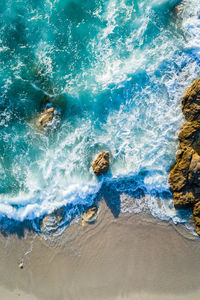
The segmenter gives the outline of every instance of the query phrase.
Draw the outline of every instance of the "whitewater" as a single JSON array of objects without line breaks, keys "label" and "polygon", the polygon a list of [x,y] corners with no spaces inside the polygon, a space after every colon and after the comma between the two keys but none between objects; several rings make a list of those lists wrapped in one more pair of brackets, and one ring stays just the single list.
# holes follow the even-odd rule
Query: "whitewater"
[{"label": "whitewater", "polygon": [[[62,206],[67,206],[69,219],[81,213],[84,206],[90,206],[104,197],[122,213],[135,213],[147,210],[154,216],[164,220],[171,220],[175,223],[187,223],[188,216],[179,215],[174,208],[168,182],[168,175],[171,167],[175,161],[178,144],[177,138],[182,122],[181,99],[186,89],[200,74],[200,0],[186,1],[178,13],[173,9],[180,1],[148,0],[84,0],[20,0],[16,1],[8,0],[0,3],[0,178],[0,215],[20,221],[40,217]],[[59,110],[61,118],[59,125],[48,132],[39,132],[35,126],[35,118],[42,110],[45,97],[50,97]],[[93,173],[91,163],[100,151],[109,151],[111,155],[111,166],[109,174],[97,179]]]}]

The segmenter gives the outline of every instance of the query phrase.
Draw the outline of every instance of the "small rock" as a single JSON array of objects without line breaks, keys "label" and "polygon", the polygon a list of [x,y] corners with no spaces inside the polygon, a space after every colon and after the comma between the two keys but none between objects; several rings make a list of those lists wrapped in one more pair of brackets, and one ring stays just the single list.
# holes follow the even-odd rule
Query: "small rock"
[{"label": "small rock", "polygon": [[51,108],[46,108],[44,112],[39,116],[36,122],[36,125],[40,130],[46,128],[48,124],[52,122],[56,115],[56,111],[54,107],[49,107]]},{"label": "small rock", "polygon": [[106,173],[108,171],[109,167],[109,156],[110,158],[109,152],[101,152],[103,153],[99,154],[95,161],[93,162],[92,167],[94,172],[96,176],[99,176]]},{"label": "small rock", "polygon": [[182,1],[182,2],[174,7],[174,12],[176,16],[178,16],[183,13],[184,7],[184,2],[186,1]]},{"label": "small rock", "polygon": [[[87,212],[83,213],[82,217],[84,222],[90,223],[91,222],[95,221],[95,220],[97,216],[98,209],[95,205],[95,207],[89,208]],[[84,227],[85,223],[82,223],[82,227]]]},{"label": "small rock", "polygon": [[21,261],[18,265],[20,269],[23,269],[24,267],[24,263],[22,262]]},{"label": "small rock", "polygon": [[85,226],[85,222],[86,224],[85,220],[81,219],[81,225],[84,229]]}]

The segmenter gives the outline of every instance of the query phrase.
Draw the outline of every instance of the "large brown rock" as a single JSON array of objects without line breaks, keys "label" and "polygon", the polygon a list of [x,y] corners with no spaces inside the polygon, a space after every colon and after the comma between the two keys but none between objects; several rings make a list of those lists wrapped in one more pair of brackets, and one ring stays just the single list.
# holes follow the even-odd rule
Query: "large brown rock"
[{"label": "large brown rock", "polygon": [[193,215],[196,216],[200,216],[200,201],[196,203],[193,208]]},{"label": "large brown rock", "polygon": [[187,208],[192,206],[199,200],[200,194],[200,157],[196,151],[191,147],[180,149],[178,152],[176,162],[174,166],[170,171],[169,180],[170,188],[173,194],[174,204],[175,208]]},{"label": "large brown rock", "polygon": [[194,185],[200,186],[200,156],[196,153],[194,153],[192,157],[189,169],[188,176],[188,180],[191,186],[191,184],[196,184]]},{"label": "large brown rock", "polygon": [[187,185],[188,181],[188,176],[187,176],[189,169],[193,153],[194,153],[194,150],[191,148],[186,149],[188,150],[179,150],[178,154],[177,155],[176,163],[170,172],[169,179],[170,187],[172,192],[178,192],[180,191]]},{"label": "large brown rock", "polygon": [[193,190],[191,189],[186,189],[179,192],[174,192],[173,195],[174,206],[176,209],[180,209],[187,208],[191,207],[198,201]]},{"label": "large brown rock", "polygon": [[182,110],[186,120],[189,121],[200,120],[200,79],[196,79],[192,84],[186,91],[184,97],[183,95],[182,104]]},{"label": "large brown rock", "polygon": [[193,208],[193,216],[196,228],[195,227],[196,231],[196,232],[199,236],[200,234],[200,201],[196,203]]},{"label": "large brown rock", "polygon": [[101,152],[103,153],[99,154],[95,161],[93,162],[92,167],[94,172],[96,176],[99,176],[106,173],[108,171],[109,167],[109,159],[110,157],[109,152]]},{"label": "large brown rock", "polygon": [[182,100],[182,110],[186,120],[187,120],[182,127],[180,132],[178,138],[180,142],[175,164],[172,168],[170,172],[169,179],[170,188],[173,194],[174,204],[175,208],[185,208],[193,206],[193,216],[196,228],[196,232],[200,235],[200,79],[196,79],[192,84],[187,90]]},{"label": "large brown rock", "polygon": [[185,122],[181,129],[180,134],[179,132],[178,138],[180,142],[180,148],[183,149],[190,147],[191,147],[196,151],[199,153],[200,153],[200,122],[196,121],[192,121],[194,122]]}]

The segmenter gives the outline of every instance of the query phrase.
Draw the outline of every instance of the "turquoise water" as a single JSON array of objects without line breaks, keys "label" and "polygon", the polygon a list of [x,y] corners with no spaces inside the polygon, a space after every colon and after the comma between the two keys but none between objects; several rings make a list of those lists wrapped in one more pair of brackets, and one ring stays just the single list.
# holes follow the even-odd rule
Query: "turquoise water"
[{"label": "turquoise water", "polygon": [[[108,206],[116,201],[121,212],[137,212],[148,209],[155,216],[177,222],[185,221],[174,210],[168,183],[168,173],[175,160],[177,145],[177,135],[182,122],[180,99],[186,88],[200,74],[200,7],[199,0],[185,1],[184,10],[176,17],[173,7],[181,1],[148,0],[87,0],[83,1],[79,0],[1,0],[0,5],[0,143],[0,215],[19,220],[30,219],[41,216],[61,206],[70,204],[74,207],[89,206],[102,196],[107,197]],[[44,109],[45,97],[51,97],[53,103],[60,112],[61,118],[58,126],[46,132],[38,131],[35,125],[36,116]],[[108,150],[111,154],[111,168],[109,174],[97,180],[91,169],[91,162],[101,150]],[[134,201],[128,196],[135,196]]]}]

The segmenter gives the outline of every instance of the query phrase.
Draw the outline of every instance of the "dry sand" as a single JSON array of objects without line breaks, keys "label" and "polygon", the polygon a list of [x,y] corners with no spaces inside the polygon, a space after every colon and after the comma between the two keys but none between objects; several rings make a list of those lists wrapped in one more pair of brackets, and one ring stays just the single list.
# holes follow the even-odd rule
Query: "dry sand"
[{"label": "dry sand", "polygon": [[[146,215],[120,215],[116,220],[102,202],[101,210],[96,223],[88,225],[82,228],[80,224],[75,224],[66,229],[62,235],[45,240],[44,236],[39,236],[34,233],[27,233],[25,238],[20,239],[16,236],[0,237],[0,300],[20,299],[25,300],[73,300],[97,300],[109,300],[113,299],[120,300],[174,300],[179,299],[200,300],[200,241],[181,227],[176,227],[169,223],[163,222]],[[20,261],[24,261],[24,269],[19,269],[18,265]]]}]

